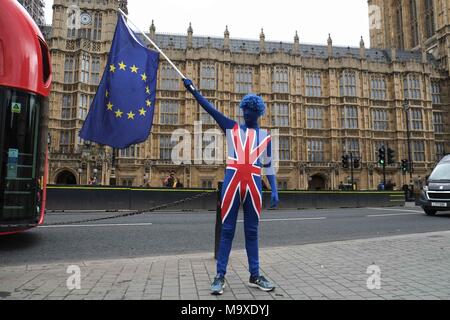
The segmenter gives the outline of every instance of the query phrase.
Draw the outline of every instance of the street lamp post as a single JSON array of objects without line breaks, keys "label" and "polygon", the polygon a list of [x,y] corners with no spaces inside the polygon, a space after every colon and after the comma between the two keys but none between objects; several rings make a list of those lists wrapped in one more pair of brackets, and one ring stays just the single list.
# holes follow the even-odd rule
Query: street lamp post
[{"label": "street lamp post", "polygon": [[79,185],[81,185],[81,175],[83,170],[81,169],[83,168],[78,168],[79,181]]},{"label": "street lamp post", "polygon": [[350,158],[351,174],[351,190],[354,191],[354,159],[353,154],[354,153],[350,152]]},{"label": "street lamp post", "polygon": [[408,99],[405,99],[403,105],[406,117],[407,139],[408,151],[408,158],[409,166],[410,178],[412,181],[413,169],[413,165],[411,153],[411,149],[410,132],[410,127],[409,110],[410,108]]}]

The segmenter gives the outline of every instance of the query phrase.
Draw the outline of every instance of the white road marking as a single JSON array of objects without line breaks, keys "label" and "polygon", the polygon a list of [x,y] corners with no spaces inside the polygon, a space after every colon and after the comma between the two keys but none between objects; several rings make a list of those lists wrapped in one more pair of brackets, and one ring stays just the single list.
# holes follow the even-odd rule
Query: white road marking
[{"label": "white road marking", "polygon": [[415,215],[424,214],[422,211],[414,210],[401,209],[385,208],[366,208],[370,210],[385,211],[392,211],[401,212],[403,213],[393,214],[391,213],[387,214],[383,214],[367,215],[366,217],[372,218],[375,217],[383,217],[394,216],[398,216]]},{"label": "white road marking", "polygon": [[410,212],[423,213],[423,211],[415,210],[400,209],[388,208],[365,208],[371,210],[387,211],[391,211],[406,212]]},{"label": "white road marking", "polygon": [[151,223],[135,223],[133,224],[101,224],[81,225],[76,225],[78,224],[72,225],[68,225],[48,226],[41,226],[38,228],[65,228],[90,227],[115,227],[134,226],[150,226],[153,224]]},{"label": "white road marking", "polygon": [[375,217],[381,217],[398,216],[415,215],[419,215],[419,213],[401,213],[397,214],[388,214],[372,215],[367,215],[366,217],[372,218]]},{"label": "white road marking", "polygon": [[[287,221],[300,221],[317,220],[323,220],[328,219],[325,217],[317,217],[312,218],[295,218],[277,219],[261,219],[260,222],[270,222]],[[241,223],[245,222],[243,221],[245,220],[239,220],[236,222]]]}]

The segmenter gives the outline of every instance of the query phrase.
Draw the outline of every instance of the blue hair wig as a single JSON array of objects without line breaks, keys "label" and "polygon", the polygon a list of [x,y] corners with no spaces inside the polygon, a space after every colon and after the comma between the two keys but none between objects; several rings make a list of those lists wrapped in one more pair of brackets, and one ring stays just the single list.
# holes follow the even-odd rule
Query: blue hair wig
[{"label": "blue hair wig", "polygon": [[240,103],[240,108],[242,109],[249,108],[253,110],[257,111],[259,117],[265,114],[265,111],[266,107],[264,102],[262,98],[259,96],[255,94],[249,94],[244,97]]}]

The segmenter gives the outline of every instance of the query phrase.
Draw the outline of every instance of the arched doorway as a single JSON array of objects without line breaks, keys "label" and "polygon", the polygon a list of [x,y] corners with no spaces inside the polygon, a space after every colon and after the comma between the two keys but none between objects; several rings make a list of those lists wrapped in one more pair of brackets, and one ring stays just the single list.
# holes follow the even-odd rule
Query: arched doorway
[{"label": "arched doorway", "polygon": [[56,184],[59,185],[76,185],[77,183],[77,181],[75,175],[69,171],[66,170],[59,173],[56,178]]},{"label": "arched doorway", "polygon": [[316,174],[316,175],[311,176],[309,180],[309,184],[308,189],[311,190],[318,191],[325,190],[326,188],[326,182],[325,178],[321,175],[320,174]]}]

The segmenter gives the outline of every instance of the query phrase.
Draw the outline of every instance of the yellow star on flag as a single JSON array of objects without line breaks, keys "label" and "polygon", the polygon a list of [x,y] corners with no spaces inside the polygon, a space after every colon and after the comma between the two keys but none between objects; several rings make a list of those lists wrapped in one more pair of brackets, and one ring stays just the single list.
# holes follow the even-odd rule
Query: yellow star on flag
[{"label": "yellow star on flag", "polygon": [[122,70],[126,71],[126,63],[125,65],[123,61],[119,63],[119,67],[121,71]]},{"label": "yellow star on flag", "polygon": [[115,113],[115,114],[117,118],[121,118],[123,114],[123,112],[118,109]]},{"label": "yellow star on flag", "polygon": [[110,92],[106,91],[106,97],[110,96],[109,95],[109,93]]},{"label": "yellow star on flag", "polygon": [[110,71],[114,73],[116,69],[115,65],[113,64],[111,64],[110,67]]},{"label": "yellow star on flag", "polygon": [[113,110],[113,106],[114,106],[110,101],[107,105],[107,109],[112,111]]},{"label": "yellow star on flag", "polygon": [[150,107],[151,105],[151,101],[147,99],[146,101],[147,107]]},{"label": "yellow star on flag", "polygon": [[150,94],[150,89],[147,85],[146,89],[146,93],[149,94]]},{"label": "yellow star on flag", "polygon": [[128,119],[130,119],[134,120],[134,118],[135,114],[131,111],[126,115],[128,115]]},{"label": "yellow star on flag", "polygon": [[139,111],[139,112],[141,116],[145,116],[147,111],[143,108],[142,107]]},{"label": "yellow star on flag", "polygon": [[137,73],[137,72],[139,68],[137,68],[134,64],[131,68],[130,66],[131,72],[136,73]]},{"label": "yellow star on flag", "polygon": [[145,82],[147,81],[147,76],[145,73],[141,75],[142,80]]}]

